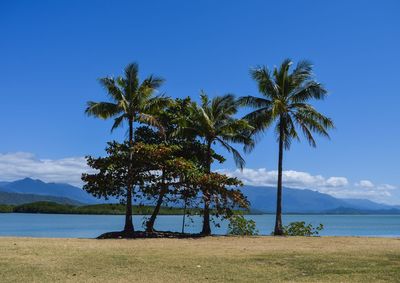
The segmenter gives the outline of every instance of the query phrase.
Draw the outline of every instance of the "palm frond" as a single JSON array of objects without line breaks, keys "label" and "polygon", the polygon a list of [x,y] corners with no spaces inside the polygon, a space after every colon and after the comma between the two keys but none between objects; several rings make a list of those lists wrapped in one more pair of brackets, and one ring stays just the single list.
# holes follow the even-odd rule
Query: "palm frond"
[{"label": "palm frond", "polygon": [[210,108],[212,113],[213,113],[214,118],[217,119],[221,116],[221,118],[230,116],[231,115],[236,114],[238,106],[238,105],[233,94],[224,94],[226,95],[214,97],[211,102]]},{"label": "palm frond", "polygon": [[86,107],[85,113],[90,116],[94,116],[103,119],[107,119],[121,113],[121,110],[117,104],[106,102],[97,102],[89,101],[87,104],[87,109]]},{"label": "palm frond", "polygon": [[155,116],[148,114],[142,113],[138,113],[137,120],[138,122],[150,125],[151,126],[156,127],[160,132],[163,136],[165,134],[163,125],[161,124]]},{"label": "palm frond", "polygon": [[312,70],[313,66],[311,62],[307,60],[302,60],[301,62],[300,60],[290,76],[292,81],[293,86],[296,87],[301,85],[307,81],[311,80],[313,75]]},{"label": "palm frond", "polygon": [[245,160],[237,150],[221,138],[217,138],[217,139],[220,143],[228,152],[232,153],[236,166],[240,168],[241,170],[244,168],[245,164]]},{"label": "palm frond", "polygon": [[334,128],[333,122],[328,118],[317,112],[309,112],[302,110],[300,110],[293,115],[297,124],[302,128],[303,132],[312,146],[315,143],[312,141],[310,141],[310,136],[312,132],[316,133],[322,136],[329,138],[328,129]]},{"label": "palm frond", "polygon": [[279,87],[279,92],[280,90],[279,96],[283,97],[288,93],[289,93],[290,84],[290,80],[288,75],[290,67],[293,63],[290,59],[285,59],[281,64],[281,65],[278,70],[276,67],[274,70],[274,74],[275,82]]},{"label": "palm frond", "polygon": [[269,69],[265,66],[261,66],[263,67],[258,67],[255,69],[250,70],[251,75],[253,79],[257,82],[258,86],[259,92],[266,97],[272,99],[278,96],[279,94],[279,87],[276,83],[271,76]]},{"label": "palm frond", "polygon": [[266,108],[271,106],[272,105],[272,101],[269,99],[262,98],[253,96],[243,96],[238,99],[237,103],[242,106],[256,108]]},{"label": "palm frond", "polygon": [[122,126],[124,119],[126,119],[126,116],[124,115],[120,115],[122,116],[118,116],[118,117],[114,119],[113,127],[112,125],[111,132],[112,132],[119,127]]},{"label": "palm frond", "polygon": [[136,91],[138,87],[139,83],[138,73],[139,71],[139,67],[137,63],[131,63],[126,66],[126,67],[124,71],[125,75],[124,79],[125,83],[125,91],[129,100],[130,100]]},{"label": "palm frond", "polygon": [[200,91],[201,107],[204,108],[208,108],[209,106],[209,98],[205,91],[203,90]]},{"label": "palm frond", "polygon": [[142,111],[149,114],[157,115],[161,111],[172,104],[173,103],[170,97],[167,97],[162,94],[163,95],[156,96],[151,98],[147,100],[145,105],[143,107]]},{"label": "palm frond", "polygon": [[154,91],[158,89],[163,84],[165,80],[163,78],[150,75],[150,76],[143,80],[143,81],[139,87],[138,91],[142,96],[147,97],[148,97],[155,92]]},{"label": "palm frond", "polygon": [[202,133],[206,133],[205,136],[215,135],[214,134],[214,122],[212,118],[208,114],[206,111],[208,110],[201,107],[199,107],[197,112],[194,116],[193,118],[195,118],[193,125],[197,125],[199,128],[199,133],[204,132]]},{"label": "palm frond", "polygon": [[105,78],[101,78],[100,77],[99,82],[107,92],[111,99],[116,103],[117,103],[124,99],[124,98],[123,94],[121,90],[117,85],[114,79],[115,78],[107,77]]},{"label": "palm frond", "polygon": [[243,119],[247,120],[253,128],[252,134],[257,134],[262,132],[266,130],[274,121],[276,117],[273,113],[272,109],[268,108],[260,108],[244,116]]},{"label": "palm frond", "polygon": [[303,123],[299,123],[299,125],[303,133],[310,145],[310,146],[315,147],[316,147],[316,142],[309,128]]},{"label": "palm frond", "polygon": [[312,120],[316,121],[318,123],[327,130],[335,128],[334,124],[331,118],[329,118],[322,114],[318,112],[315,108],[310,105],[306,104],[302,104],[302,106],[296,109],[296,113],[297,113],[303,117],[307,117]]},{"label": "palm frond", "polygon": [[293,91],[290,96],[290,99],[292,103],[298,103],[305,102],[311,99],[313,99],[320,100],[325,98],[327,94],[327,91],[322,84],[319,83],[314,81],[311,81],[304,84],[306,85],[302,85]]}]

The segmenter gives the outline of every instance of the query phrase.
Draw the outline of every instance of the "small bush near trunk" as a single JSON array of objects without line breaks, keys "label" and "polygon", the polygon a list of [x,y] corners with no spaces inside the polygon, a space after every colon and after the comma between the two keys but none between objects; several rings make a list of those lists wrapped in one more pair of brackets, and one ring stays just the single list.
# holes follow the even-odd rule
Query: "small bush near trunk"
[{"label": "small bush near trunk", "polygon": [[242,215],[233,215],[233,216],[229,218],[230,224],[229,222],[228,230],[228,234],[231,235],[249,236],[258,235],[258,231],[259,232],[256,228],[256,224],[254,220],[248,220]]},{"label": "small bush near trunk", "polygon": [[319,226],[315,227],[310,223],[307,224],[303,221],[299,221],[297,222],[293,222],[288,225],[283,227],[284,235],[289,236],[318,236],[320,231],[322,231],[324,227],[323,224],[319,224]]}]

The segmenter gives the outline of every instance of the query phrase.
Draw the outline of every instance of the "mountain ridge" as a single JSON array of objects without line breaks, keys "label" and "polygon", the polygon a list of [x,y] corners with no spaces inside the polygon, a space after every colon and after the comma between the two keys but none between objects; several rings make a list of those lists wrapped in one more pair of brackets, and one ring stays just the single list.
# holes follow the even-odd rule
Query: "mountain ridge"
[{"label": "mountain ridge", "polygon": [[46,195],[28,194],[13,193],[7,192],[1,192],[0,190],[0,204],[15,205],[21,205],[23,204],[36,202],[43,201],[55,202],[61,204],[74,205],[78,206],[82,205],[82,203],[65,197],[59,197]]},{"label": "mountain ridge", "polygon": [[[381,211],[388,210],[397,211],[400,213],[399,207],[378,203],[364,199],[346,199],[336,198],[330,195],[308,189],[299,189],[287,188],[283,188],[282,205],[284,213],[325,213],[340,208],[352,209],[353,214],[357,210],[361,212],[364,211]],[[276,188],[263,186],[263,187],[245,185],[240,189],[247,197],[251,204],[251,209],[252,209],[266,213],[275,213],[276,197]]]},{"label": "mountain ridge", "polygon": [[[329,213],[336,214],[341,212],[346,213],[371,213],[375,212],[384,213],[400,213],[399,207],[378,203],[365,199],[346,199],[336,198],[330,195],[308,189],[303,189],[283,188],[283,213]],[[64,203],[73,202],[83,204],[117,203],[118,199],[113,198],[109,200],[99,199],[94,197],[80,188],[68,184],[58,183],[47,183],[37,179],[25,178],[11,182],[1,182],[0,193],[3,193],[3,198],[0,197],[0,204],[6,200],[11,204],[13,196],[20,205],[20,199],[25,197],[26,201],[30,198],[34,201],[48,200],[53,201],[48,198],[62,198],[55,202]],[[276,204],[276,188],[264,186],[262,187],[245,185],[240,189],[250,202],[251,206],[250,210],[259,213],[274,213]],[[15,194],[4,196],[4,193]],[[146,205],[153,202],[149,201]]]},{"label": "mountain ridge", "polygon": [[48,183],[41,181],[43,180],[28,178],[24,178],[13,182],[9,182],[4,185],[0,186],[0,192],[14,193],[21,194],[26,194],[47,196],[62,197],[74,200],[80,203],[92,204],[105,202],[94,197],[86,192],[80,188],[73,186],[69,184],[59,183]]}]

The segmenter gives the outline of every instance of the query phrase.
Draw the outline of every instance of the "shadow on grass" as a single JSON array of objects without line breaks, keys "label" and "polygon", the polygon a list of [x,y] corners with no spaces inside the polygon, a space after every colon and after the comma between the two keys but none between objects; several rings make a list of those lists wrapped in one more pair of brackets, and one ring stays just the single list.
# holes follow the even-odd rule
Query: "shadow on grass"
[{"label": "shadow on grass", "polygon": [[135,239],[158,238],[174,238],[178,239],[191,238],[201,238],[206,237],[206,235],[197,233],[195,234],[183,233],[167,231],[156,231],[152,232],[140,231],[134,231],[130,232],[124,231],[115,231],[113,232],[108,232],[101,235],[96,238],[99,239]]}]

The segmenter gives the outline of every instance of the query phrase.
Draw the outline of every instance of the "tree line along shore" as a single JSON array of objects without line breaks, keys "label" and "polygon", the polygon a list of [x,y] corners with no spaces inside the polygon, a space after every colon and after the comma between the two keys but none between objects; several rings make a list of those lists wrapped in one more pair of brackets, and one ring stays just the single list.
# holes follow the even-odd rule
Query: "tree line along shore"
[{"label": "tree line along shore", "polygon": [[[79,206],[42,201],[40,202],[29,203],[18,205],[0,205],[0,213],[32,213],[55,214],[76,214],[99,215],[124,215],[127,207],[123,204],[103,204],[83,205]],[[159,211],[159,215],[182,215],[186,214],[191,215],[200,215],[201,211],[200,208],[183,208],[162,206]],[[155,206],[149,205],[132,205],[132,213],[138,215],[151,215],[154,210]],[[234,213],[247,214],[247,211],[234,211]]]}]

